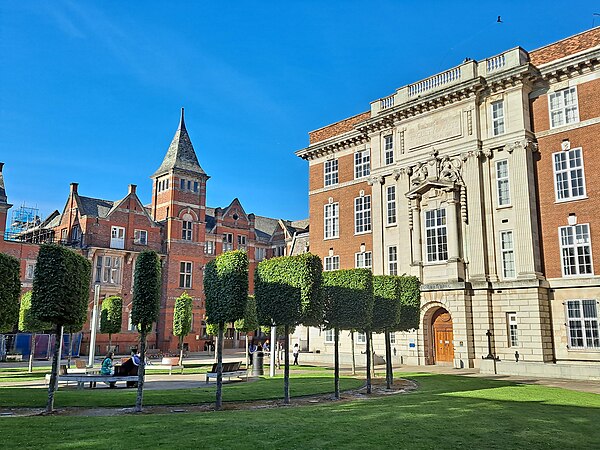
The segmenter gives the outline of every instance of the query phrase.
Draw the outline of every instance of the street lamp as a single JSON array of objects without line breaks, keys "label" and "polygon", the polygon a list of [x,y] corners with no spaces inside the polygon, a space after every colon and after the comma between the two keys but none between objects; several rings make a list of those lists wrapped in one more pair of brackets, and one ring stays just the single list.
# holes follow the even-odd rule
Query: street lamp
[{"label": "street lamp", "polygon": [[98,315],[98,307],[100,292],[100,283],[96,283],[94,286],[94,296],[92,314],[92,319],[90,340],[90,344],[88,364],[89,367],[93,367],[95,354],[96,335],[97,331]]}]

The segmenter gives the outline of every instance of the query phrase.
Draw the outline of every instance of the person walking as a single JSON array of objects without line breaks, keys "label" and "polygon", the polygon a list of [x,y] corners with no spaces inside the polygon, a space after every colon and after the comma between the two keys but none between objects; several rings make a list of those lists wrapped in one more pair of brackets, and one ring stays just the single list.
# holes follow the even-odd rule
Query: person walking
[{"label": "person walking", "polygon": [[293,365],[299,365],[298,363],[299,349],[299,345],[296,343],[293,348],[293,351],[292,351],[294,359]]}]

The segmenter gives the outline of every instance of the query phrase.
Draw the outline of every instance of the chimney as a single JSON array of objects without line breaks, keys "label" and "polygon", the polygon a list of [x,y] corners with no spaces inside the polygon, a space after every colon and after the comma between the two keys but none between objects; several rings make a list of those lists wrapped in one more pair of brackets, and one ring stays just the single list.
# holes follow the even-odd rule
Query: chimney
[{"label": "chimney", "polygon": [[74,182],[70,184],[70,190],[71,194],[76,194],[78,190],[78,183],[74,183]]},{"label": "chimney", "polygon": [[137,186],[134,184],[129,184],[128,193],[129,194],[135,194]]},{"label": "chimney", "polygon": [[4,163],[2,162],[0,162],[0,174],[1,174],[3,169]]}]

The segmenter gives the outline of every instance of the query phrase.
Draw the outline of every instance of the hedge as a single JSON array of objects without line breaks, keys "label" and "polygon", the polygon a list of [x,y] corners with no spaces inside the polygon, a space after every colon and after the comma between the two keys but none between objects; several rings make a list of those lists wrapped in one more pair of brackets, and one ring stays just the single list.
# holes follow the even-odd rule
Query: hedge
[{"label": "hedge", "polygon": [[374,299],[373,308],[372,331],[378,333],[393,330],[398,324],[400,320],[401,279],[398,276],[384,275],[373,276],[373,293]]},{"label": "hedge", "polygon": [[369,330],[371,325],[373,310],[373,277],[371,271],[367,269],[350,269],[323,272],[323,289],[325,301],[325,323],[328,328]]},{"label": "hedge", "polygon": [[416,276],[410,276],[404,275],[400,277],[400,314],[399,321],[395,329],[397,331],[405,331],[419,328],[421,299],[420,282]]},{"label": "hedge", "polygon": [[18,259],[4,253],[0,253],[0,332],[12,331],[18,320],[19,314],[19,297],[21,288],[20,277],[20,263]]},{"label": "hedge", "polygon": [[245,312],[248,294],[248,257],[245,251],[236,250],[227,252],[220,255],[206,265],[204,276],[204,288],[206,300],[206,313],[212,323],[223,323],[232,322],[243,317]]}]

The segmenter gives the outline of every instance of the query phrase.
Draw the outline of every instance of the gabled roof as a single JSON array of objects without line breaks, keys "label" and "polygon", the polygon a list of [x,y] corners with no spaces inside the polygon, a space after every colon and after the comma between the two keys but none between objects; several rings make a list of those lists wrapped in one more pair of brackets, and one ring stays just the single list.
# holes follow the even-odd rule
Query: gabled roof
[{"label": "gabled roof", "polygon": [[184,118],[184,109],[182,108],[179,126],[169,147],[161,165],[153,175],[155,177],[165,174],[174,169],[177,169],[202,175],[207,175],[199,164],[197,157],[185,125]]},{"label": "gabled roof", "polygon": [[111,210],[115,202],[111,201],[93,198],[78,195],[79,201],[80,214],[83,216],[106,218]]}]

